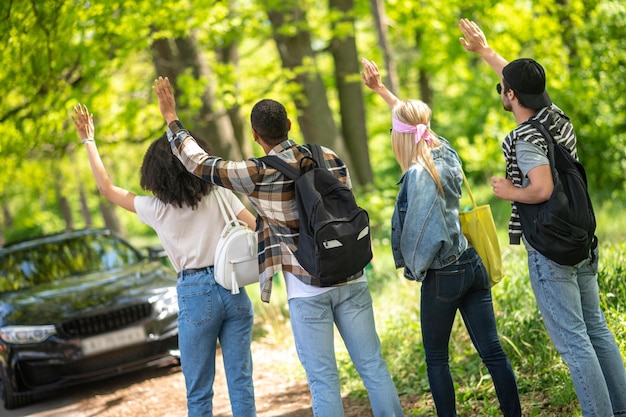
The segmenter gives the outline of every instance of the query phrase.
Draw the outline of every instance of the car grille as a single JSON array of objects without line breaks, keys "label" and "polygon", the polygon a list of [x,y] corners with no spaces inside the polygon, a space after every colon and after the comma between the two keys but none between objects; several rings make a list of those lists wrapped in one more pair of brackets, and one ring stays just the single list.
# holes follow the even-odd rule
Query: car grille
[{"label": "car grille", "polygon": [[29,389],[42,388],[46,390],[56,387],[68,386],[85,381],[92,381],[124,372],[145,367],[149,365],[157,365],[156,361],[170,356],[169,351],[178,348],[177,335],[146,344],[136,345],[94,356],[84,357],[76,361],[67,361],[50,358],[46,360],[30,360],[18,362],[18,373],[21,380],[20,384]]},{"label": "car grille", "polygon": [[64,322],[60,326],[62,332],[71,337],[85,337],[113,331],[141,321],[150,316],[151,312],[151,303],[136,304],[102,314],[86,317]]}]

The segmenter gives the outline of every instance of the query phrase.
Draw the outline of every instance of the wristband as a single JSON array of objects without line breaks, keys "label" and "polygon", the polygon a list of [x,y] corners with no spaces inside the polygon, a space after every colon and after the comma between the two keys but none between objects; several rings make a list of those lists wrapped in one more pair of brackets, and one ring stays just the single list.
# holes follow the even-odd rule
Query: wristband
[{"label": "wristband", "polygon": [[95,139],[93,138],[87,138],[83,140],[82,139],[82,144],[85,144],[87,142],[95,142]]}]

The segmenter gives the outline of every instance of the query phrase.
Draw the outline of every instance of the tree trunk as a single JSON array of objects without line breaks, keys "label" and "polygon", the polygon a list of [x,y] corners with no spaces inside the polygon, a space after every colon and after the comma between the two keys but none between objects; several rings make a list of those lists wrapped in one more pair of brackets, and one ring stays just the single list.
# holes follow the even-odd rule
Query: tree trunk
[{"label": "tree trunk", "polygon": [[[233,160],[243,159],[243,155],[237,142],[229,116],[225,109],[216,110],[214,91],[209,81],[201,98],[202,106],[200,111],[189,115],[189,120],[183,120],[187,128],[191,130],[194,134],[208,142],[211,146],[214,154]],[[202,78],[207,80],[211,78],[210,69],[206,64],[207,60],[203,58],[193,34],[185,38],[169,39],[161,39],[154,42],[152,48],[155,53],[153,59],[157,74],[167,76],[172,83],[177,99],[177,103],[183,103],[184,91],[177,91],[177,77],[190,69],[195,80]],[[186,107],[182,104],[178,104],[178,115],[184,114]]]},{"label": "tree trunk", "polygon": [[[268,9],[267,13],[273,29],[273,37],[276,43],[284,68],[295,74],[293,81],[300,87],[300,91],[293,98],[298,111],[298,122],[306,143],[315,143],[332,148],[349,166],[351,163],[345,147],[338,136],[338,132],[329,106],[325,87],[315,65],[315,57],[311,46],[310,33],[303,28],[306,22],[305,12],[294,2],[284,2],[280,9]],[[283,29],[288,25],[293,25],[296,31],[287,31]]]},{"label": "tree trunk", "polygon": [[[430,84],[430,75],[422,67],[418,66],[416,67],[417,73],[417,80],[419,88],[420,99],[430,107],[434,113],[433,104],[433,96],[434,96],[432,88]],[[423,31],[419,29],[416,32],[416,52],[420,54],[419,46],[421,43],[421,39],[423,35]]]},{"label": "tree trunk", "polygon": [[92,218],[87,202],[86,194],[84,189],[84,185],[81,183],[79,187],[79,197],[81,206],[81,210],[85,224],[86,228],[91,228],[93,224],[92,222]]},{"label": "tree trunk", "polygon": [[[79,200],[81,212],[84,222],[86,228],[91,228],[93,225],[91,213],[90,214],[84,183],[81,181],[78,186]],[[75,154],[71,153],[68,156],[70,160],[71,165],[75,167],[77,166],[75,162]],[[74,174],[77,179],[79,176],[78,171],[75,170]]]},{"label": "tree trunk", "polygon": [[109,229],[123,237],[126,237],[126,230],[120,221],[115,210],[117,206],[107,200],[103,198],[100,198],[99,205],[100,211],[103,217],[106,229]]},{"label": "tree trunk", "polygon": [[[245,128],[246,126],[243,118],[241,114],[241,110],[240,105],[236,104],[226,110],[232,126],[234,137],[238,144],[244,158],[251,157],[253,152],[252,147],[252,142],[248,138],[248,133]],[[216,51],[218,58],[223,64],[230,65],[237,67],[239,60],[238,50],[236,41],[226,45],[222,48]],[[238,84],[235,80],[233,87],[234,94],[239,94],[239,89]]]},{"label": "tree trunk", "polygon": [[371,8],[375,26],[378,37],[378,43],[383,56],[383,63],[386,69],[387,74],[384,76],[383,81],[389,90],[397,94],[398,80],[397,71],[393,59],[393,54],[388,39],[387,20],[384,8],[384,3],[380,0],[370,0]]},{"label": "tree trunk", "polygon": [[6,230],[10,230],[13,225],[13,218],[9,209],[8,204],[4,203],[6,204],[2,204],[2,228],[0,231],[0,246],[4,245],[6,241]]},{"label": "tree trunk", "polygon": [[61,214],[65,222],[65,229],[69,231],[74,229],[73,216],[67,199],[62,193],[60,185],[59,186],[60,177],[57,177],[54,183],[55,191]]},{"label": "tree trunk", "polygon": [[418,69],[418,81],[420,92],[420,96],[422,101],[427,104],[432,108],[433,106],[433,93],[432,88],[430,84],[430,79],[429,74],[422,69]]},{"label": "tree trunk", "polygon": [[[354,33],[353,0],[329,0],[329,9],[339,11],[342,17],[337,21],[333,21],[333,27],[335,34],[330,48],[334,59],[335,74],[341,113],[341,130],[352,161],[352,176],[355,183],[361,185],[373,182],[373,176],[369,156],[363,92],[361,83],[359,62]],[[348,35],[337,35],[336,29],[339,24],[343,28],[348,24],[352,32]]]}]

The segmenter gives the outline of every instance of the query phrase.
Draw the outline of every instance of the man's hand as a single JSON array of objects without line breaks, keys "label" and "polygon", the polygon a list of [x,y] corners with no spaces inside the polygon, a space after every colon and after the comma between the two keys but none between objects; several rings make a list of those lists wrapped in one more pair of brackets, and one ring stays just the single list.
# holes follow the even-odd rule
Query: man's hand
[{"label": "man's hand", "polygon": [[466,50],[480,54],[481,52],[490,48],[483,32],[477,24],[465,18],[460,20],[459,27],[465,37],[459,37],[459,40]]},{"label": "man's hand", "polygon": [[164,78],[160,76],[158,79],[156,79],[152,88],[158,99],[160,111],[165,120],[168,125],[173,121],[178,119],[176,112],[176,105],[175,100],[169,79],[166,77]]},{"label": "man's hand", "polygon": [[514,185],[511,180],[505,178],[492,176],[491,178],[491,182],[493,190],[495,196],[502,199],[511,201],[515,201],[516,199],[514,195],[517,189]]},{"label": "man's hand", "polygon": [[72,119],[77,129],[78,134],[81,141],[87,139],[93,139],[95,131],[93,121],[93,115],[89,113],[87,106],[80,104],[74,107],[74,114],[72,115]]}]

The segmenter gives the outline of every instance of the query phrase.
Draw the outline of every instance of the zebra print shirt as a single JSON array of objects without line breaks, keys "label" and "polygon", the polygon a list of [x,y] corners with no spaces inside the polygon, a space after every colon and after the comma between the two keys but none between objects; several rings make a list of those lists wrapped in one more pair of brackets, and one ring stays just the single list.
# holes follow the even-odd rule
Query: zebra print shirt
[{"label": "zebra print shirt", "polygon": [[[517,140],[521,140],[529,142],[537,146],[547,155],[547,145],[546,140],[540,132],[528,123],[522,123],[507,135],[502,145],[503,152],[506,160],[506,172],[507,178],[511,179],[514,185],[518,187],[522,187],[522,174],[517,164],[516,147]],[[537,120],[545,126],[546,126],[557,142],[569,150],[573,157],[578,159],[576,148],[576,136],[572,124],[567,116],[554,104],[550,107],[545,107],[539,110],[531,119]],[[510,244],[520,245],[522,230],[517,207],[515,202],[511,202],[512,210],[509,222],[509,238]]]}]

